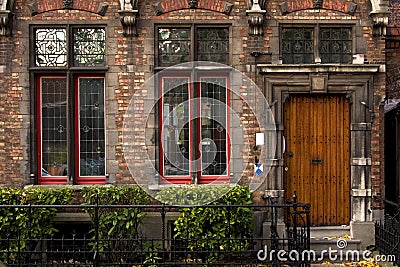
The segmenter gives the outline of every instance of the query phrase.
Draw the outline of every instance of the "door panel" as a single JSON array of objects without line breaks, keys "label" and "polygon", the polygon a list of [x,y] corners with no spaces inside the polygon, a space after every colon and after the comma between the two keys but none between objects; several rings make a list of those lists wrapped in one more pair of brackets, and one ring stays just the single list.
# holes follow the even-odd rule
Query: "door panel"
[{"label": "door panel", "polygon": [[335,95],[331,96],[315,96],[297,95],[289,98],[285,103],[285,112],[284,116],[286,145],[285,160],[284,181],[286,198],[290,199],[295,190],[299,201],[305,203],[311,203],[311,224],[316,226],[327,225],[339,225],[348,224],[350,220],[350,105],[344,96]]}]

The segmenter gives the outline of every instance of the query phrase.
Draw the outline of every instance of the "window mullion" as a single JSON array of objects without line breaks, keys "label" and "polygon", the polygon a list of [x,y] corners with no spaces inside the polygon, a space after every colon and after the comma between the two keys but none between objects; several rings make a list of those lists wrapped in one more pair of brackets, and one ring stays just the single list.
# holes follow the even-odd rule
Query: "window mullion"
[{"label": "window mullion", "polygon": [[314,38],[315,42],[314,47],[315,55],[314,62],[317,63],[321,63],[320,50],[320,26],[318,23],[315,28],[315,34]]},{"label": "window mullion", "polygon": [[67,131],[69,155],[68,156],[68,164],[69,174],[71,181],[76,182],[75,167],[76,169],[75,162],[75,155],[76,145],[75,145],[77,141],[75,137],[75,132],[77,131],[75,121],[76,120],[75,116],[75,112],[72,112],[77,108],[74,100],[75,98],[75,91],[74,78],[72,73],[69,70],[67,73],[67,110],[68,114],[67,119],[67,124],[70,129],[75,129]]},{"label": "window mullion", "polygon": [[194,25],[192,25],[191,29],[190,46],[190,54],[191,56],[190,60],[195,61],[199,60],[198,59],[198,57],[197,50],[198,50],[197,45],[197,41],[196,37],[197,27]]}]

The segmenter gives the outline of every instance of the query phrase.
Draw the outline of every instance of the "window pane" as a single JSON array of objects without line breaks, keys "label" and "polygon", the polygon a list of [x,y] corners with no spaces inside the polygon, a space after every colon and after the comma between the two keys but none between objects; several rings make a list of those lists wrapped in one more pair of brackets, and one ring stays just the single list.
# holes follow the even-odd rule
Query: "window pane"
[{"label": "window pane", "polygon": [[198,28],[197,31],[197,59],[201,61],[209,61],[222,63],[226,64],[228,63],[229,43],[229,32],[227,28]]},{"label": "window pane", "polygon": [[188,78],[167,78],[163,77],[163,103],[162,138],[162,142],[164,170],[164,175],[170,176],[175,175],[189,175],[190,168],[189,164],[190,154],[191,153],[190,144],[191,140],[189,135],[190,129],[190,122],[189,103]]},{"label": "window pane", "polygon": [[190,28],[158,28],[158,51],[159,53],[158,58],[158,62],[159,66],[170,66],[181,63],[188,62],[190,59]]},{"label": "window pane", "polygon": [[104,78],[79,78],[79,128],[80,132],[79,139],[80,149],[79,153],[80,157],[80,176],[105,176],[105,127],[104,104]]},{"label": "window pane", "polygon": [[282,31],[282,58],[284,64],[296,64],[313,63],[313,28],[284,28]]},{"label": "window pane", "polygon": [[74,29],[74,66],[101,66],[105,64],[105,30],[100,28],[83,28],[79,29]]},{"label": "window pane", "polygon": [[321,28],[320,32],[320,36],[321,40],[320,43],[320,47],[321,63],[352,63],[352,50],[351,29],[347,28]]},{"label": "window pane", "polygon": [[227,175],[227,125],[226,86],[226,78],[201,78],[201,135],[202,175]]},{"label": "window pane", "polygon": [[66,29],[56,29],[35,29],[35,65],[42,67],[59,67],[66,66],[67,64]]},{"label": "window pane", "polygon": [[66,78],[62,77],[42,77],[40,86],[41,110],[41,140],[42,156],[41,158],[42,176],[64,176],[68,175],[67,170],[68,149],[67,148],[67,101]]}]

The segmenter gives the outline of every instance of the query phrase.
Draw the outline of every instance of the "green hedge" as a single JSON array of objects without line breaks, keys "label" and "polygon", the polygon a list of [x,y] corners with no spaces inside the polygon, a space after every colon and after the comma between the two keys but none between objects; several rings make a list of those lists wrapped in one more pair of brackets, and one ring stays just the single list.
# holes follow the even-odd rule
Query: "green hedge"
[{"label": "green hedge", "polygon": [[[142,224],[145,214],[141,209],[123,208],[103,208],[98,209],[98,218],[93,208],[86,210],[94,222],[98,219],[98,237],[100,241],[98,243],[94,242],[92,244],[93,249],[100,252],[105,251],[109,251],[107,261],[117,263],[123,264],[132,259],[140,259],[144,262],[148,263],[152,263],[159,259],[157,253],[152,251],[151,243],[140,241],[139,225]],[[141,205],[150,204],[150,198],[147,193],[138,186],[122,186],[114,187],[95,186],[91,187],[86,187],[82,190],[83,204],[93,205],[97,203],[100,205]],[[95,238],[95,230],[94,226],[91,230],[93,241]],[[129,252],[121,253],[121,251],[131,251]],[[146,251],[146,253],[140,253],[140,251]]]},{"label": "green hedge", "polygon": [[205,251],[210,251],[203,260],[210,264],[216,261],[218,256],[222,254],[214,251],[225,251],[227,255],[235,255],[235,252],[247,250],[249,246],[249,242],[247,240],[251,235],[253,228],[253,210],[247,206],[237,208],[227,207],[212,208],[213,205],[250,205],[252,202],[252,195],[248,186],[238,186],[232,187],[228,186],[187,186],[166,188],[161,191],[157,197],[160,200],[175,201],[180,198],[185,203],[184,196],[190,197],[190,202],[194,204],[200,201],[211,200],[216,199],[207,206],[184,207],[180,208],[180,215],[174,223],[175,238],[181,238],[189,240],[187,248],[192,251],[200,250]]},{"label": "green hedge", "polygon": [[[248,238],[253,229],[253,210],[246,206],[238,208],[226,207],[215,209],[210,205],[248,205],[252,203],[252,195],[250,189],[245,186],[192,186],[188,186],[164,188],[158,192],[156,199],[162,202],[183,202],[177,204],[195,205],[201,202],[212,202],[207,206],[180,207],[180,215],[174,223],[175,238],[187,239],[187,249],[194,251],[199,249],[209,252],[203,260],[211,265],[217,258],[219,254],[210,251],[229,251],[228,255],[233,255],[238,251],[248,250],[249,245]],[[159,248],[152,246],[141,238],[139,228],[145,215],[144,210],[127,208],[112,209],[103,207],[99,209],[98,218],[93,208],[84,210],[91,216],[93,221],[98,219],[98,237],[102,242],[92,243],[93,248],[100,251],[116,251],[106,260],[121,263],[127,262],[131,257],[142,259],[143,263],[156,264],[160,259],[158,255]],[[80,202],[87,205],[141,205],[150,204],[151,199],[146,192],[137,186],[89,186],[83,188],[78,199],[75,197],[76,191],[70,187],[59,189],[52,189],[32,188],[24,190],[20,189],[0,188],[0,205],[60,205]],[[22,241],[2,242],[0,246],[0,261],[7,263],[6,252],[11,262],[18,256],[16,252],[31,249],[23,239],[47,237],[57,231],[53,224],[53,220],[57,212],[57,208],[37,208],[33,209],[23,208],[0,208],[0,235],[3,240],[7,236],[14,238],[19,235]],[[142,254],[119,253],[126,249],[130,251],[146,251]],[[129,243],[123,240],[132,238]],[[92,229],[92,235],[94,240],[94,229]]]},{"label": "green hedge", "polygon": [[[33,238],[39,238],[44,236],[48,236],[57,231],[54,227],[53,220],[57,211],[55,208],[0,208],[0,235],[3,239],[9,236],[14,239],[19,235],[21,241],[14,240],[0,243],[0,261],[7,263],[6,251],[9,252],[8,258],[13,261],[17,256],[17,251],[32,248],[27,248],[27,244],[24,239]],[[33,188],[25,190],[20,189],[0,188],[0,205],[60,205],[70,203],[73,198],[73,191],[70,189],[58,189],[50,190],[37,188]]]}]

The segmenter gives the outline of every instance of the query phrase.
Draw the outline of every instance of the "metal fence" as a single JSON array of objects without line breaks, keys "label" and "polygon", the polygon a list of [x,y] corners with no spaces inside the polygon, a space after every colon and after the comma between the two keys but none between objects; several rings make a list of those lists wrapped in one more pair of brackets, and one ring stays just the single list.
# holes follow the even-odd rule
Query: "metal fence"
[{"label": "metal fence", "polygon": [[[277,254],[279,250],[290,251],[295,250],[301,256],[302,251],[310,249],[310,235],[309,218],[310,206],[293,201],[282,204],[250,205],[210,205],[206,207],[223,211],[229,213],[241,208],[250,208],[253,214],[262,214],[262,222],[269,222],[255,227],[264,227],[264,233],[254,235],[257,229],[239,236],[232,236],[230,232],[231,222],[226,222],[226,232],[223,238],[203,237],[194,239],[190,238],[178,238],[173,234],[173,229],[166,218],[171,211],[179,214],[180,208],[166,205],[91,205],[52,205],[0,206],[0,212],[4,209],[15,209],[24,210],[31,214],[37,209],[56,209],[60,212],[70,211],[77,212],[91,212],[91,219],[87,225],[83,225],[74,228],[67,224],[60,228],[60,232],[48,235],[22,237],[19,231],[11,233],[3,233],[0,237],[0,259],[8,266],[131,266],[257,266],[270,265],[277,266],[281,264],[295,266],[309,266],[310,260],[298,259],[279,262]],[[160,220],[160,229],[155,229],[161,234],[157,238],[147,235],[146,231],[129,236],[105,237],[99,232],[101,217],[105,209],[109,211],[127,210],[131,211],[135,210],[145,215],[150,213],[157,215]],[[284,224],[284,230],[279,229]],[[214,244],[209,246],[203,244]]]},{"label": "metal fence", "polygon": [[385,215],[383,221],[376,222],[375,227],[375,246],[377,250],[381,253],[385,255],[395,255],[395,263],[400,267],[400,208],[399,204],[386,200],[385,201]]}]

